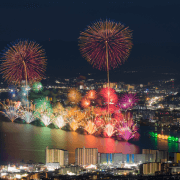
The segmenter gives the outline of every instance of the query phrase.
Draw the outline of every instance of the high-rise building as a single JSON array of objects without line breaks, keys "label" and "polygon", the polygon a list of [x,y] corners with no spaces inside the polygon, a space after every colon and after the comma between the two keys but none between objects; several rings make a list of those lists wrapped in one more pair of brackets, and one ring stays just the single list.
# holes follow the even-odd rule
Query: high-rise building
[{"label": "high-rise building", "polygon": [[156,171],[161,171],[161,163],[156,162],[152,162],[150,163],[145,163],[140,165],[140,174],[146,175],[151,174],[155,174]]},{"label": "high-rise building", "polygon": [[158,162],[167,162],[169,159],[169,152],[164,150],[156,150],[146,149],[142,149],[142,154],[154,154],[155,156],[155,161]]},{"label": "high-rise building", "polygon": [[84,148],[77,148],[75,151],[75,164],[78,165],[89,165],[91,164],[96,165],[98,162],[98,149],[96,148],[88,148],[82,147]]},{"label": "high-rise building", "polygon": [[59,162],[60,166],[67,166],[68,164],[68,152],[67,150],[57,149],[49,149],[47,146],[46,149],[46,164],[48,163],[52,163]]},{"label": "high-rise building", "polygon": [[176,163],[180,163],[180,153],[178,152],[179,153],[174,153],[174,162]]}]

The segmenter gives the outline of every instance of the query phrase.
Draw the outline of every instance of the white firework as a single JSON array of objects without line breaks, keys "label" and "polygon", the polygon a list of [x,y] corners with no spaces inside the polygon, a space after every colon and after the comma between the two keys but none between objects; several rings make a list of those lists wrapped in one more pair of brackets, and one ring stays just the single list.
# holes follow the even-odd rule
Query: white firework
[{"label": "white firework", "polygon": [[25,120],[27,122],[25,123],[30,123],[35,120],[35,118],[33,114],[33,112],[29,111],[30,112],[26,111],[23,111],[22,114],[21,118]]},{"label": "white firework", "polygon": [[52,123],[51,121],[51,117],[45,114],[42,114],[41,116],[41,120],[45,125],[46,127]]},{"label": "white firework", "polygon": [[55,119],[55,123],[60,129],[64,126],[65,126],[66,123],[65,122],[63,118],[63,116],[57,116]]}]

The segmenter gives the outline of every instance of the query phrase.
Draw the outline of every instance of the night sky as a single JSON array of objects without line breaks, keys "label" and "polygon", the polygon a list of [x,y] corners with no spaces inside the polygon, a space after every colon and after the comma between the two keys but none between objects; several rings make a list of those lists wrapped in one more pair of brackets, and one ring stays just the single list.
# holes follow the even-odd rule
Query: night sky
[{"label": "night sky", "polygon": [[179,9],[180,5],[180,1],[176,0],[153,1],[123,0],[81,0],[83,1],[75,0],[54,0],[0,0],[0,50],[1,52],[8,43],[20,39],[25,39],[34,40],[40,44],[46,51],[48,62],[46,74],[60,76],[68,74],[72,75],[78,72],[82,73],[93,72],[98,72],[98,70],[94,70],[90,64],[84,59],[81,56],[78,45],[78,38],[81,31],[84,31],[87,26],[101,19],[103,20],[108,19],[123,23],[126,26],[133,30],[133,47],[130,55],[126,63],[115,70],[116,71],[135,67],[139,68],[150,67],[160,67],[164,66],[178,69],[180,64],[180,57],[179,53],[180,45],[180,25],[179,21],[180,13]]}]

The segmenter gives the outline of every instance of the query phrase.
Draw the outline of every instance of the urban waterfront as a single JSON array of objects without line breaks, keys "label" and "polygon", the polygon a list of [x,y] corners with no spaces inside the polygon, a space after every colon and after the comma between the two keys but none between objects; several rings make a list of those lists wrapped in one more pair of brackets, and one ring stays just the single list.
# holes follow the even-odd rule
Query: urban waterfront
[{"label": "urban waterfront", "polygon": [[[105,153],[112,153],[135,154],[142,153],[142,149],[152,149],[167,150],[170,152],[178,152],[180,148],[179,143],[175,142],[168,143],[167,140],[156,139],[149,136],[149,132],[154,131],[156,127],[144,126],[140,126],[139,131],[141,135],[139,141],[131,141],[127,142],[123,141],[118,141],[112,138],[108,138],[96,137],[92,135],[85,135],[70,131],[66,131],[58,129],[53,129],[46,127],[39,127],[29,124],[22,124],[7,122],[0,121],[0,140],[1,138],[0,146],[1,144],[0,160],[1,164],[6,164],[9,162],[15,163],[23,160],[26,162],[30,160],[38,163],[40,162],[45,163],[45,150],[47,146],[50,148],[58,148],[68,150],[69,154],[69,164],[74,164],[75,160],[75,148],[81,148],[84,146],[87,148],[98,148],[98,152]],[[171,132],[170,134],[180,137],[180,133],[175,133]],[[169,134],[169,132],[164,132],[164,134]]]}]

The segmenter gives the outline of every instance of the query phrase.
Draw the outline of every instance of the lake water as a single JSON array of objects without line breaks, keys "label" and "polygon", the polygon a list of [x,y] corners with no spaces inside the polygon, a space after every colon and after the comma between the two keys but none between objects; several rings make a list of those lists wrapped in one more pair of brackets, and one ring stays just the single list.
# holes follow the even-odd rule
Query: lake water
[{"label": "lake water", "polygon": [[[22,124],[7,122],[0,121],[0,165],[9,162],[18,162],[22,160],[26,162],[29,160],[32,160],[36,162],[40,162],[45,163],[45,150],[48,145],[50,149],[51,148],[58,148],[68,150],[69,154],[69,163],[75,163],[75,148],[83,148],[84,145],[87,148],[98,148],[98,152],[107,153],[120,153],[129,154],[142,153],[142,148],[157,149],[167,150],[170,152],[178,152],[180,148],[178,143],[169,143],[165,140],[155,139],[149,136],[147,132],[154,131],[154,127],[144,126],[140,126],[139,132],[141,135],[139,141],[135,141],[125,142],[114,140],[116,139],[108,138],[96,137],[92,135],[85,135],[79,134],[75,132],[71,132],[58,129],[51,129],[47,127],[39,127],[29,124]],[[176,133],[176,137],[180,137],[180,133]]]}]

